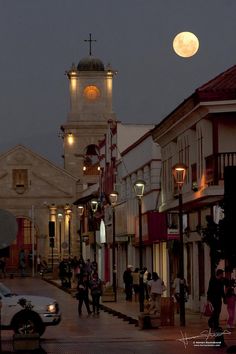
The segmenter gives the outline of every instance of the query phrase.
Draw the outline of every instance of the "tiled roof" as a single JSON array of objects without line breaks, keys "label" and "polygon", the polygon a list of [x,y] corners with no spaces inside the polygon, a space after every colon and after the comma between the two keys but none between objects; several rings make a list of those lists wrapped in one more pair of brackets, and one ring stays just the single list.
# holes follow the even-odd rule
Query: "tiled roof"
[{"label": "tiled roof", "polygon": [[197,89],[196,88],[195,94],[196,94],[199,101],[203,101],[226,100],[231,100],[236,99],[236,65],[235,65],[224,72],[220,74]]}]

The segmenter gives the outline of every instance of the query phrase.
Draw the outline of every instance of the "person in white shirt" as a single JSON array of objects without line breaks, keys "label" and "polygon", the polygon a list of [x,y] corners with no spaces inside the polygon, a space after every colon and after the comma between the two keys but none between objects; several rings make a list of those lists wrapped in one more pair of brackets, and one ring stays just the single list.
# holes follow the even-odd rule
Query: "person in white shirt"
[{"label": "person in white shirt", "polygon": [[145,299],[148,300],[150,299],[148,285],[148,283],[151,279],[151,273],[149,272],[148,271],[146,267],[143,270],[144,274],[143,275],[143,279],[144,293]]},{"label": "person in white shirt", "polygon": [[148,283],[149,291],[151,298],[151,305],[149,311],[151,313],[156,313],[160,314],[160,310],[161,308],[160,304],[161,300],[161,296],[163,292],[164,284],[163,280],[160,278],[156,272],[153,272],[152,277],[152,281],[151,279]]},{"label": "person in white shirt", "polygon": [[[179,313],[180,301],[180,286],[181,280],[180,273],[177,273],[176,279],[175,277],[172,287],[173,291],[173,294],[176,301],[176,305],[177,313]],[[186,281],[187,280],[183,279],[184,285],[185,298],[187,298],[187,286]]]}]

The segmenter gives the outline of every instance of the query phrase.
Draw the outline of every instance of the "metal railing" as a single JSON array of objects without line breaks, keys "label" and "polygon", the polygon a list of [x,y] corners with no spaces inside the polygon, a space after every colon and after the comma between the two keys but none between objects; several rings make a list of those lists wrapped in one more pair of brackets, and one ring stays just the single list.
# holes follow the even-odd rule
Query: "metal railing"
[{"label": "metal railing", "polygon": [[224,168],[227,166],[236,166],[236,152],[226,152],[224,153],[220,153],[212,155],[209,156],[205,158],[206,168],[206,183],[209,185],[218,185],[220,181],[224,180]]}]

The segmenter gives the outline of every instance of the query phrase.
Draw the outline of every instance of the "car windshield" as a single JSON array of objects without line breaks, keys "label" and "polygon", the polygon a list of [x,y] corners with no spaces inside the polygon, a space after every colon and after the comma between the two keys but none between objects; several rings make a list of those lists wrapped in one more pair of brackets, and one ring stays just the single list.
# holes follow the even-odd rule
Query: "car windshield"
[{"label": "car windshield", "polygon": [[5,286],[4,284],[0,283],[0,294],[4,296],[4,297],[8,297],[13,295],[10,289]]}]

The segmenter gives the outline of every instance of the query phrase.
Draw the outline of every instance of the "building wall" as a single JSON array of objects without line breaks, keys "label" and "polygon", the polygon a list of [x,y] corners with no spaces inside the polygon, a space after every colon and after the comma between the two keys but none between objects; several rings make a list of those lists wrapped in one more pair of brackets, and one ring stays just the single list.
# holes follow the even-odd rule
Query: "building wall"
[{"label": "building wall", "polygon": [[[9,211],[17,217],[32,220],[32,210],[33,208],[34,221],[37,232],[37,247],[36,252],[47,260],[51,257],[51,250],[49,247],[49,235],[48,224],[49,220],[55,221],[55,245],[54,254],[56,262],[62,254],[68,254],[68,249],[60,250],[63,252],[60,255],[58,211],[62,212],[63,216],[62,226],[61,241],[68,241],[68,224],[66,217],[66,209],[72,208],[71,231],[71,252],[76,255],[78,251],[77,234],[77,210],[72,205],[77,192],[77,183],[75,178],[62,169],[54,165],[47,160],[20,145],[4,154],[0,155],[0,165],[2,173],[0,179],[1,203],[1,208]],[[14,186],[13,170],[26,170],[28,177],[24,190],[19,190]]]},{"label": "building wall", "polygon": [[[199,105],[189,111],[183,111],[183,116],[181,106],[163,122],[163,127],[161,123],[154,133],[157,138],[156,141],[161,145],[162,165],[162,188],[160,202],[160,210],[169,212],[178,211],[178,199],[175,198],[178,192],[175,186],[172,173],[172,167],[179,162],[185,163],[188,167],[185,181],[182,190],[184,214],[188,215],[188,232],[186,236],[184,233],[184,250],[185,278],[188,280],[191,291],[186,307],[190,308],[194,310],[199,310],[206,297],[210,275],[210,260],[209,247],[204,243],[204,258],[201,258],[200,249],[199,245],[202,241],[200,229],[206,227],[206,216],[211,215],[213,210],[223,198],[223,181],[218,181],[212,180],[210,184],[207,180],[207,167],[206,160],[210,157],[223,152],[236,152],[235,132],[236,128],[235,121],[230,113],[227,112],[228,104],[226,100],[225,105],[221,104],[221,110],[220,114],[213,114],[212,111],[217,110],[217,102],[214,107],[211,103],[204,103],[204,109]],[[197,180],[196,190],[193,190],[193,176],[195,172]],[[175,124],[171,125],[167,121],[176,118]],[[216,169],[217,159],[211,167]],[[204,272],[201,267],[201,260],[203,264]],[[204,288],[204,294],[200,293]],[[208,104],[210,107],[208,111]]]}]

